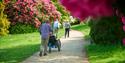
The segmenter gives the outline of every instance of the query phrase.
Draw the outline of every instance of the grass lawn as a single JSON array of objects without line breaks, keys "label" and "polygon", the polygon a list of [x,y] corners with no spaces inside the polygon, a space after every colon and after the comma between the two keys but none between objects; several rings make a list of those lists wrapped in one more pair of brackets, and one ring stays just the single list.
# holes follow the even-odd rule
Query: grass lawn
[{"label": "grass lawn", "polygon": [[64,36],[64,29],[63,28],[59,30],[58,33],[58,38],[62,38],[60,37]]},{"label": "grass lawn", "polygon": [[[87,52],[89,60],[90,63],[125,63],[125,47],[118,46],[114,45],[109,45],[105,46],[101,45],[94,45],[90,44],[90,45],[86,47]],[[80,24],[82,25],[78,25],[72,26],[72,29],[80,31],[84,33],[86,37],[87,36],[88,36],[90,28],[85,24]]]},{"label": "grass lawn", "polygon": [[87,51],[90,63],[125,63],[125,47],[116,46],[112,45],[108,46],[110,45],[105,46],[97,45],[90,45],[87,47]]},{"label": "grass lawn", "polygon": [[71,29],[81,31],[84,35],[85,39],[89,38],[89,34],[90,30],[89,26],[86,25],[88,24],[86,24],[82,23],[84,24],[75,25],[71,27]]},{"label": "grass lawn", "polygon": [[[10,35],[2,37],[0,37],[0,63],[18,63],[24,60],[28,57],[32,55],[36,52],[39,51],[40,40],[40,36],[38,32],[33,32],[35,33],[22,34],[18,34]],[[64,33],[63,29],[61,29],[58,34],[60,38]]]},{"label": "grass lawn", "polygon": [[21,34],[10,35],[0,38],[0,63],[18,63],[23,60],[30,56],[35,52],[39,50],[40,38],[40,37],[39,33],[35,32],[36,33]]}]

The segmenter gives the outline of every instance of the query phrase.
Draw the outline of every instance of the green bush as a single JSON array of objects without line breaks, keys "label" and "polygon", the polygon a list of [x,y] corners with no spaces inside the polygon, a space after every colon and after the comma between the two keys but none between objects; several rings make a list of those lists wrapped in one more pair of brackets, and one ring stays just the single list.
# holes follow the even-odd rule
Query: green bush
[{"label": "green bush", "polygon": [[33,25],[25,24],[23,24],[19,23],[15,25],[11,25],[10,29],[9,27],[10,34],[18,34],[29,33],[37,31],[37,30]]},{"label": "green bush", "polygon": [[71,25],[75,25],[80,24],[80,20],[78,19],[77,19],[73,22],[71,22]]},{"label": "green bush", "polygon": [[111,44],[120,44],[122,39],[123,39],[123,36],[125,36],[125,34],[122,29],[122,22],[119,22],[121,21],[117,18],[119,17],[114,16],[112,17],[104,17],[98,20],[94,21],[90,21],[89,23],[90,29],[91,27],[90,33],[91,39],[92,37],[92,42],[96,43],[97,44],[104,44],[102,45],[106,44],[104,45]]}]

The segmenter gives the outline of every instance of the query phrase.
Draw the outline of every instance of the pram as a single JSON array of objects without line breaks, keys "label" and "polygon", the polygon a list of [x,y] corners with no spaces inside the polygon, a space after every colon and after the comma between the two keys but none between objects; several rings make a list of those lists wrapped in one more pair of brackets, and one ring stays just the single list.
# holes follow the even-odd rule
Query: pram
[{"label": "pram", "polygon": [[61,49],[61,43],[60,39],[58,39],[53,35],[52,34],[49,38],[48,46],[49,48],[49,53],[51,53],[51,49],[54,48],[58,48],[58,51],[62,50]]}]

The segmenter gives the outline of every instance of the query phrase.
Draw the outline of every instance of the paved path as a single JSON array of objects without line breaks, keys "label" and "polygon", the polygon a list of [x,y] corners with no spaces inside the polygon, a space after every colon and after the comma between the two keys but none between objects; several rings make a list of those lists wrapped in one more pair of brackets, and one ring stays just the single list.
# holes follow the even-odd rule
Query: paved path
[{"label": "paved path", "polygon": [[71,31],[70,34],[70,38],[66,38],[65,40],[65,38],[61,38],[62,45],[61,52],[58,52],[57,49],[52,49],[52,53],[51,53],[46,56],[39,57],[39,52],[30,57],[21,63],[89,63],[87,57],[86,59],[86,55],[85,51],[84,46],[87,42],[86,43],[83,39],[83,34],[81,32],[75,31]]}]

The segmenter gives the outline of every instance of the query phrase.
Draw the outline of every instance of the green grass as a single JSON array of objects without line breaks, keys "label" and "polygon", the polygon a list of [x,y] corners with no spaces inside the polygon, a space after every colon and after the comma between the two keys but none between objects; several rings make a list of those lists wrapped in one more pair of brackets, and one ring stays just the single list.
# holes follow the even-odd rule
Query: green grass
[{"label": "green grass", "polygon": [[[41,41],[40,36],[38,32],[34,32],[34,33],[21,34],[7,35],[9,36],[0,37],[0,63],[18,63],[24,60],[32,55],[36,52],[39,51],[39,46]],[[60,29],[58,36],[59,35],[58,37],[61,37],[62,36],[64,31],[62,30],[64,29]]]},{"label": "green grass", "polygon": [[64,36],[64,29],[63,28],[59,30],[58,33],[58,38],[62,38],[60,37]]},{"label": "green grass", "polygon": [[34,53],[38,51],[39,49],[40,40],[40,36],[39,33],[35,32],[36,33],[21,34],[10,35],[0,38],[0,63],[17,63],[25,59],[30,56]]},{"label": "green grass", "polygon": [[[88,58],[90,63],[125,63],[125,47],[118,46],[114,45],[108,45],[106,46],[102,45],[98,45],[90,44],[90,45],[86,47],[87,55],[88,53]],[[85,36],[89,36],[89,34],[90,28],[85,24],[82,24],[78,25],[72,26],[72,29],[77,30],[83,32],[84,35],[85,33]]]},{"label": "green grass", "polygon": [[90,63],[125,63],[125,47],[116,46],[112,45],[108,46],[110,45],[105,46],[99,45],[90,45],[87,47],[87,51]]},{"label": "green grass", "polygon": [[90,27],[86,24],[78,24],[80,25],[75,25],[71,27],[71,29],[80,31],[84,34],[84,38],[88,39],[89,37]]}]

